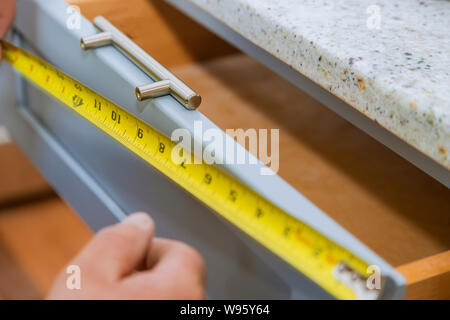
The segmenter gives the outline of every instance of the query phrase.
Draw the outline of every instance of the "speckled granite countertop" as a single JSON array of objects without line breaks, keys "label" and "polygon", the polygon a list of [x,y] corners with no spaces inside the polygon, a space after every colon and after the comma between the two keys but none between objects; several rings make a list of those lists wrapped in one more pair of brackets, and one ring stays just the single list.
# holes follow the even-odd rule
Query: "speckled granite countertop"
[{"label": "speckled granite countertop", "polygon": [[450,169],[450,1],[440,0],[276,0],[189,0],[211,14],[254,43],[277,57],[363,113],[443,165]]}]

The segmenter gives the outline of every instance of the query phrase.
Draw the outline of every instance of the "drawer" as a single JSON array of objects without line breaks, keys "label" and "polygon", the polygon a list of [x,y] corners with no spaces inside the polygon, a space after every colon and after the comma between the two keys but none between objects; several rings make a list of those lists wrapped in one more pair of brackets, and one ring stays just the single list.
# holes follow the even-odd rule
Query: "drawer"
[{"label": "drawer", "polygon": [[200,108],[201,112],[223,129],[249,128],[280,129],[280,156],[279,175],[387,261],[407,276],[410,286],[407,297],[414,298],[449,297],[450,287],[450,191],[445,187],[384,146],[251,58],[231,47],[167,4],[160,1],[145,1],[135,0],[130,2],[112,1],[75,1],[70,2],[81,6],[82,14],[90,19],[102,15],[118,26],[139,45],[161,62],[202,95],[204,101]]},{"label": "drawer", "polygon": [[222,129],[279,129],[279,175],[287,182],[397,270],[405,277],[407,286],[406,298],[450,298],[450,191],[445,187],[352,125],[300,90],[267,69],[249,57],[235,49],[169,5],[161,1],[131,0],[126,2],[118,0],[69,0],[79,6],[83,15],[89,19],[102,14],[139,45],[191,87],[202,95],[204,101],[198,110]]}]

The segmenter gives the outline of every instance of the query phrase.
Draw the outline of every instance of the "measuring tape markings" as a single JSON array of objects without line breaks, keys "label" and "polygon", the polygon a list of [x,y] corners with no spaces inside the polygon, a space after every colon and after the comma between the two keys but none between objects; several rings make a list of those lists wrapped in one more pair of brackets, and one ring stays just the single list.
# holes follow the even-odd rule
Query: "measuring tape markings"
[{"label": "measuring tape markings", "polygon": [[5,59],[16,69],[32,82],[59,100],[171,179],[222,216],[318,284],[337,298],[346,299],[355,299],[355,292],[335,278],[333,272],[339,263],[344,262],[364,277],[368,277],[367,270],[368,264],[362,261],[346,249],[336,244],[304,223],[284,212],[240,182],[212,165],[188,163],[177,165],[171,159],[172,151],[176,143],[146,123],[47,63],[21,49],[2,41]]}]

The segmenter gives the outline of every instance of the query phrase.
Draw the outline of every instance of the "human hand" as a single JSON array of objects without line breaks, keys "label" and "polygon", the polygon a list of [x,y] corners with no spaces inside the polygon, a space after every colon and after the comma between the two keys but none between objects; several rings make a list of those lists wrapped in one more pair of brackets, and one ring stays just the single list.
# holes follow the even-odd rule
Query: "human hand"
[{"label": "human hand", "polygon": [[[7,32],[13,20],[15,11],[15,0],[1,0],[0,3],[0,40],[3,39]],[[2,49],[0,45],[0,61],[2,58]]]},{"label": "human hand", "polygon": [[154,224],[150,216],[144,213],[136,213],[128,217],[122,223],[102,229],[95,237],[78,255],[69,265],[78,265],[80,269],[81,289],[67,289],[66,283],[68,275],[65,270],[61,272],[48,296],[48,299],[205,299],[205,266],[202,258],[196,250],[183,243],[177,241],[157,238],[153,239],[154,229]]}]

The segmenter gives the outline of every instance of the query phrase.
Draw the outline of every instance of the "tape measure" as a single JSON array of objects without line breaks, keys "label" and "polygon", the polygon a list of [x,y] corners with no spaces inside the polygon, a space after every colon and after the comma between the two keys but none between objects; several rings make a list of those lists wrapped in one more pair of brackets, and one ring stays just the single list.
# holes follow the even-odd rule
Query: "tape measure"
[{"label": "tape measure", "polygon": [[367,270],[369,265],[344,248],[329,239],[306,224],[296,219],[271,203],[239,181],[216,167],[205,163],[175,164],[170,157],[176,143],[138,118],[57,69],[46,62],[27,52],[6,42],[2,42],[3,56],[15,69],[36,86],[55,98],[164,174],[223,217],[337,298],[342,299],[353,299],[361,297],[351,283],[345,280],[345,272],[350,272],[354,282],[356,277],[362,282],[368,277]]}]

